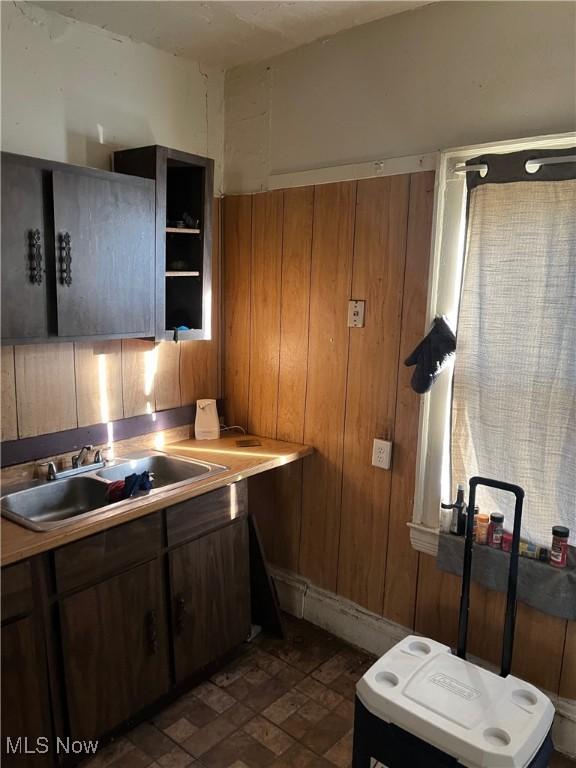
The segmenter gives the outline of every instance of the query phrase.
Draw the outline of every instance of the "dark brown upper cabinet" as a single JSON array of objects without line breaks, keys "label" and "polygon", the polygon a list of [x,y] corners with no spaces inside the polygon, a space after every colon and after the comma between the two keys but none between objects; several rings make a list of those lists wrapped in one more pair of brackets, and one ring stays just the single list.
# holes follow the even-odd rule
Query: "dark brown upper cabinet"
[{"label": "dark brown upper cabinet", "polygon": [[[59,336],[83,336],[125,334],[152,335],[154,310],[154,285],[153,274],[154,252],[153,191],[149,186],[123,181],[121,177],[55,172],[53,178],[55,228],[58,247],[57,314]],[[70,261],[66,266],[67,247],[70,252]]]},{"label": "dark brown upper cabinet", "polygon": [[41,338],[48,334],[48,305],[46,247],[48,221],[45,216],[44,183],[42,168],[22,164],[3,154],[1,174],[1,243],[2,265],[1,298],[1,324],[3,337],[25,339]]},{"label": "dark brown upper cabinet", "polygon": [[2,153],[2,342],[11,344],[18,343],[83,339],[87,340],[128,337],[153,337],[155,332],[155,184],[147,179]]},{"label": "dark brown upper cabinet", "polygon": [[159,146],[140,148],[114,152],[114,170],[156,180],[156,339],[211,339],[211,277],[212,211],[214,160]]}]

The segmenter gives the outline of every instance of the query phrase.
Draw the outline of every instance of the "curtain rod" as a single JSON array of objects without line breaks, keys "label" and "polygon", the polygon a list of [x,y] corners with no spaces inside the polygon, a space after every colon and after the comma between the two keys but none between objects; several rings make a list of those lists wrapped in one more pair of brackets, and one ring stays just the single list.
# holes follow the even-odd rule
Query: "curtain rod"
[{"label": "curtain rod", "polygon": [[[541,166],[576,162],[576,153],[575,155],[555,156],[550,157],[536,158],[526,161],[525,168],[528,173],[536,173]],[[452,173],[465,173],[478,171],[482,177],[486,176],[490,166],[486,163],[482,163],[471,165],[467,165],[463,163],[458,163],[452,169]]]}]

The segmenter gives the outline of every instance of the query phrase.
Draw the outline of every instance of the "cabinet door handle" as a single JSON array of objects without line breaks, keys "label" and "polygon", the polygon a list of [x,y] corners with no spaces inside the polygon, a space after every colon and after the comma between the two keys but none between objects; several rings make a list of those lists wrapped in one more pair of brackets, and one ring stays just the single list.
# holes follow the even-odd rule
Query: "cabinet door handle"
[{"label": "cabinet door handle", "polygon": [[175,623],[176,634],[181,634],[183,630],[186,613],[186,605],[185,600],[182,596],[178,596],[176,600]]},{"label": "cabinet door handle", "polygon": [[156,654],[158,650],[158,641],[157,618],[157,614],[155,610],[150,610],[147,616],[147,628],[148,646],[150,654]]},{"label": "cabinet door handle", "polygon": [[42,264],[41,241],[41,234],[39,229],[29,231],[29,244],[30,282],[39,286],[42,282]]},{"label": "cabinet door handle", "polygon": [[59,257],[60,273],[60,281],[62,285],[70,286],[72,282],[71,269],[71,263],[72,259],[71,252],[71,238],[69,232],[65,232],[59,234],[59,247],[60,253]]}]

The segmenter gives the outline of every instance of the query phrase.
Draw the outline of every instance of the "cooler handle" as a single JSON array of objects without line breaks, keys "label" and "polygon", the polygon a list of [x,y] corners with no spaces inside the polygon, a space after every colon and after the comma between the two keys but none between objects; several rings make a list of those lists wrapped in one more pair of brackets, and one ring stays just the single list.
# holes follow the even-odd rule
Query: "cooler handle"
[{"label": "cooler handle", "polygon": [[472,477],[469,482],[469,488],[468,511],[466,525],[462,586],[459,617],[457,654],[462,660],[466,658],[470,595],[471,570],[473,546],[474,509],[477,486],[485,486],[513,493],[516,499],[515,503],[514,522],[510,559],[505,620],[502,649],[501,670],[500,675],[505,678],[510,672],[512,659],[516,612],[519,548],[524,491],[520,486],[483,477]]}]

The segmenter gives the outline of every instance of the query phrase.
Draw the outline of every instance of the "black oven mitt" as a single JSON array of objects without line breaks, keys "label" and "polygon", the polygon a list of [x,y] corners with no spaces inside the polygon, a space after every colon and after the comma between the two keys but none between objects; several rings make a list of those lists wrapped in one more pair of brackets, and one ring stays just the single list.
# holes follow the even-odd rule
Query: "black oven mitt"
[{"label": "black oven mitt", "polygon": [[424,394],[429,390],[448,361],[455,351],[456,347],[456,337],[442,316],[434,319],[432,329],[408,357],[405,361],[405,365],[409,367],[415,365],[416,367],[411,380],[412,389],[419,394]]}]

